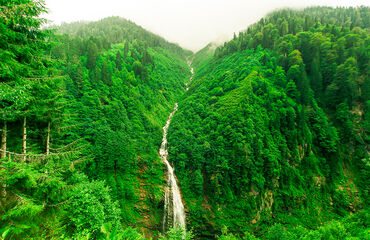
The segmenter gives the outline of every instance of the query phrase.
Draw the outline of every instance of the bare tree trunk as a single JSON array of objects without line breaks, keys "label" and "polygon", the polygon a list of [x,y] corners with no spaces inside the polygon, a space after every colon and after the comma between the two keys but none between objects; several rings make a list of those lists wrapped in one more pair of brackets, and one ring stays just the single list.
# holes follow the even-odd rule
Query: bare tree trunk
[{"label": "bare tree trunk", "polygon": [[[1,155],[0,157],[1,159],[6,157],[6,143],[7,137],[6,139],[7,129],[7,123],[8,122],[4,121],[4,124],[2,132],[1,145],[1,149],[4,151],[1,151]],[[7,186],[5,182],[2,186],[1,184],[1,196],[2,198],[6,200],[7,199],[5,199],[7,194],[6,189]]]},{"label": "bare tree trunk", "polygon": [[50,147],[50,120],[48,123],[47,133],[46,146],[46,155],[49,155]]},{"label": "bare tree trunk", "polygon": [[6,139],[7,131],[7,123],[5,120],[4,123],[2,134],[1,147],[2,151],[1,154],[1,158],[5,158],[6,156],[6,151],[7,137]]},{"label": "bare tree trunk", "polygon": [[26,152],[27,140],[26,125],[26,117],[24,117],[23,126],[23,134],[22,149],[22,154],[24,154],[24,155],[22,158],[24,162],[26,159],[26,155],[25,157]]}]

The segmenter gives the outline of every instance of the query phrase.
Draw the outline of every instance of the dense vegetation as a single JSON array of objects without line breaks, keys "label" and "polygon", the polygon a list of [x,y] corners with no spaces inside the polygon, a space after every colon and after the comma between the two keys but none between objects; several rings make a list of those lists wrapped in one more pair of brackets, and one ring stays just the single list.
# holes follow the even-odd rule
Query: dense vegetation
[{"label": "dense vegetation", "polygon": [[93,23],[79,23],[62,26],[59,31],[70,35],[56,35],[49,31],[38,30],[44,21],[37,16],[45,10],[42,1],[2,1],[1,30],[1,101],[2,149],[6,149],[7,154],[2,156],[0,180],[2,189],[1,204],[0,232],[10,238],[62,238],[102,237],[113,232],[118,239],[122,236],[141,236],[133,230],[122,230],[129,226],[137,227],[148,237],[159,231],[161,224],[163,189],[163,167],[157,153],[162,137],[162,127],[177,98],[185,89],[184,80],[188,78],[189,71],[185,58],[189,53],[132,23],[124,19],[113,17]]},{"label": "dense vegetation", "polygon": [[[189,90],[179,103],[179,111],[174,117],[169,133],[170,157],[174,163],[189,213],[188,221],[199,237],[212,238],[225,226],[229,231],[239,237],[248,231],[256,236],[271,239],[329,239],[330,233],[323,233],[332,228],[342,229],[344,235],[332,236],[336,239],[352,236],[364,240],[368,214],[369,166],[368,146],[370,94],[369,70],[369,8],[308,8],[303,11],[283,10],[271,14],[215,50],[214,58],[209,58],[209,47],[195,55],[195,76]],[[333,222],[307,235],[308,229],[317,229],[321,224],[361,211],[363,217],[355,229],[347,228],[348,232],[337,222]],[[281,233],[287,228],[294,232]],[[272,227],[274,223],[283,224]]]},{"label": "dense vegetation", "polygon": [[[163,208],[164,167],[157,153],[162,137],[162,128],[175,102],[180,104],[169,129],[169,150],[182,191],[187,211],[188,238],[247,239],[369,239],[368,223],[369,217],[369,137],[369,8],[310,8],[303,11],[283,10],[271,14],[217,49],[213,43],[194,55],[125,19],[112,17],[96,22],[83,22],[64,24],[57,29],[40,29],[45,20],[38,16],[47,10],[42,0],[0,0],[0,117],[1,135],[0,168],[0,239],[142,239],[152,237],[162,239],[183,239],[182,230],[172,229],[164,236],[159,233]],[[186,93],[184,83],[189,80],[190,70],[187,61],[191,56],[196,73]]]},{"label": "dense vegetation", "polygon": [[[84,167],[87,175],[94,179],[104,179],[111,188],[113,199],[118,200],[121,210],[122,222],[126,225],[141,226],[143,231],[150,234],[160,228],[162,208],[161,201],[163,197],[162,187],[163,183],[163,169],[157,153],[162,137],[162,127],[175,102],[177,96],[184,91],[184,81],[188,73],[188,67],[185,63],[186,52],[175,45],[167,43],[162,39],[123,19],[115,18],[108,18],[96,23],[90,23],[88,29],[90,36],[86,38],[62,36],[62,44],[55,52],[62,61],[61,68],[70,78],[66,81],[67,97],[72,106],[68,109],[72,113],[76,113],[82,118],[74,120],[71,125],[81,126],[70,132],[81,138],[87,139],[90,144],[88,154],[93,157]],[[82,36],[89,36],[84,30],[84,24],[75,26]],[[127,39],[118,37],[115,28],[126,33]],[[99,30],[103,26],[110,26],[110,28],[105,27],[100,37]],[[117,44],[110,45],[111,42],[122,42]],[[128,28],[126,32],[122,30]]]}]

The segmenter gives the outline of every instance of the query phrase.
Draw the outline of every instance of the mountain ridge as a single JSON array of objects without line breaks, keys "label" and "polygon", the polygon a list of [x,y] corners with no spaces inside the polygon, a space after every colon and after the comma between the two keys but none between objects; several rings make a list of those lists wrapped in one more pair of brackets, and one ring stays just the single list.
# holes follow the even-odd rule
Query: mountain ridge
[{"label": "mountain ridge", "polygon": [[[0,234],[3,239],[49,238],[76,239],[255,239],[302,239],[368,239],[369,120],[370,94],[368,55],[369,8],[308,8],[303,11],[281,10],[270,14],[221,45],[210,43],[195,54],[129,21],[118,17],[109,17],[96,22],[65,24],[60,29],[62,35],[40,30],[43,20],[37,16],[46,9],[41,0],[18,0],[1,2],[0,27],[3,31],[0,37],[0,124],[1,128],[0,183]],[[162,130],[175,103],[177,110],[168,129],[167,144],[162,144],[165,156],[173,167],[186,211],[186,235],[177,227],[161,232],[164,208],[166,185],[166,169],[157,152],[163,140]],[[166,219],[171,222],[171,213]]]}]

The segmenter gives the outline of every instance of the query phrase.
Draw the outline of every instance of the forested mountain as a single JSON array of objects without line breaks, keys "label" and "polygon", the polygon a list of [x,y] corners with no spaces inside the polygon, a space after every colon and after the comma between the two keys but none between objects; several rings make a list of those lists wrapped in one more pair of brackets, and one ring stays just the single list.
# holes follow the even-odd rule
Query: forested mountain
[{"label": "forested mountain", "polygon": [[[41,0],[0,1],[0,124],[1,128],[0,183],[0,239],[190,239],[369,239],[369,112],[369,8],[338,8],[316,7],[303,10],[282,10],[272,13],[219,48],[213,42],[197,53],[193,54],[123,18],[111,17],[95,22],[81,22],[62,25],[56,29],[40,29],[45,20],[39,17],[47,9]],[[175,227],[161,234],[163,218],[173,222],[172,215],[164,217],[165,191],[169,180],[165,170],[173,171],[170,183],[176,185],[178,202],[184,200],[187,234]],[[165,167],[157,151],[161,146],[161,156],[173,164],[173,169]],[[188,61],[196,71],[192,77]],[[162,128],[166,124],[165,135]]]},{"label": "forested mountain", "polygon": [[90,178],[104,180],[111,187],[113,199],[118,200],[120,206],[122,222],[126,225],[137,226],[149,236],[160,228],[161,223],[163,192],[163,166],[158,157],[157,151],[161,141],[163,125],[178,96],[184,91],[184,79],[188,77],[189,70],[184,57],[189,53],[155,35],[148,32],[132,23],[120,18],[112,17],[96,22],[84,24],[74,24],[61,27],[60,32],[72,29],[78,33],[59,37],[62,44],[53,50],[55,54],[61,61],[60,69],[70,78],[66,78],[67,101],[72,104],[68,111],[82,117],[73,119],[71,126],[79,125],[72,132],[78,139],[83,138],[90,143],[88,154],[93,158],[86,163],[83,170]]},{"label": "forested mountain", "polygon": [[[157,153],[162,137],[162,127],[178,96],[185,91],[184,81],[190,74],[185,58],[190,53],[124,19],[115,17],[104,19],[98,22],[63,25],[58,31],[69,35],[37,30],[43,21],[36,16],[45,9],[39,1],[17,1],[13,3],[2,2],[2,9],[6,10],[1,17],[1,29],[7,30],[1,34],[1,103],[2,147],[7,154],[2,155],[1,182],[2,188],[0,230],[9,238],[50,238],[73,237],[79,239],[83,237],[99,238],[113,231],[118,238],[123,235],[140,236],[133,229],[121,230],[132,225],[148,237],[159,232],[163,207],[163,166]],[[14,15],[18,11],[25,14]]]},{"label": "forested mountain", "polygon": [[190,54],[192,53],[190,51],[186,51],[176,44],[170,43],[161,37],[150,32],[130,21],[119,17],[109,17],[96,22],[77,22],[68,24],[64,23],[58,27],[58,31],[62,34],[68,35],[74,38],[83,39],[89,38],[93,36],[99,38],[104,48],[109,48],[110,44],[121,43],[128,41],[137,41],[145,43],[147,47],[160,47],[168,49],[181,55],[185,53]]},{"label": "forested mountain", "polygon": [[[175,166],[188,211],[188,221],[200,238],[214,238],[224,226],[236,236],[251,238],[250,232],[263,239],[333,239],[344,239],[351,236],[363,239],[369,237],[364,219],[368,218],[369,162],[369,64],[369,8],[309,8],[302,11],[284,10],[274,12],[217,49],[212,59],[205,53],[195,55],[195,76],[189,90],[179,103],[179,109],[169,130],[169,155]],[[332,222],[316,231],[308,231],[334,219],[339,220],[351,213],[359,213],[340,222]],[[338,232],[328,233],[336,227]],[[233,237],[224,235],[225,240]]]}]

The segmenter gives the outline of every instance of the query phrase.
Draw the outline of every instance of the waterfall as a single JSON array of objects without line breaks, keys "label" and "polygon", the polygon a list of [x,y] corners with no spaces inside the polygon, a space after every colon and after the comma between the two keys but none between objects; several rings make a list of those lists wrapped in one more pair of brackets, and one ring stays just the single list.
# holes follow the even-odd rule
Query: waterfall
[{"label": "waterfall", "polygon": [[173,116],[177,110],[178,104],[176,103],[173,111],[168,118],[166,125],[163,128],[163,138],[161,146],[159,150],[160,157],[167,167],[168,171],[167,182],[165,189],[164,215],[163,220],[163,232],[165,232],[171,227],[179,227],[185,230],[186,232],[185,214],[181,196],[179,188],[177,184],[173,168],[168,161],[168,154],[167,133],[171,120]]},{"label": "waterfall", "polygon": [[194,70],[192,66],[191,68],[192,61],[187,60],[189,61],[187,62],[189,66],[191,69],[191,75],[188,83],[184,84],[186,85],[186,91],[190,90],[189,89],[189,87],[188,87],[190,83],[192,80],[194,74]]}]

